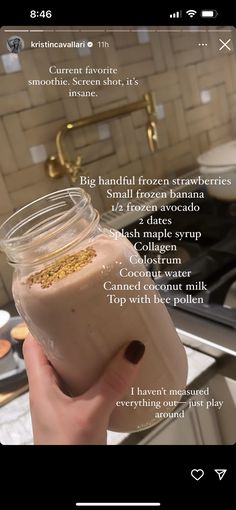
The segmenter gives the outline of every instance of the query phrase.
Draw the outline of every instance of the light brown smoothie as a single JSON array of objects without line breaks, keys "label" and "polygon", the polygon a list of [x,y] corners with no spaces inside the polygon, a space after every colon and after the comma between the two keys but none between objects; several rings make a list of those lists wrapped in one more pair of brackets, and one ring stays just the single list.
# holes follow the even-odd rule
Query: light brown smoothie
[{"label": "light brown smoothie", "polygon": [[[104,282],[108,280],[115,284],[137,284],[140,278],[134,277],[122,278],[118,272],[123,266],[133,271],[138,268],[129,262],[129,258],[135,251],[130,242],[123,238],[115,240],[103,234],[93,239],[84,247],[91,246],[96,254],[85,266],[44,288],[40,283],[29,284],[27,277],[14,280],[13,287],[14,298],[19,311],[29,327],[31,333],[37,337],[42,344],[47,356],[62,378],[73,395],[81,394],[95,382],[108,362],[123,345],[133,340],[141,340],[147,347],[135,385],[141,389],[181,389],[185,387],[187,374],[187,367],[185,351],[177,335],[168,313],[164,305],[151,303],[145,304],[134,304],[129,302],[129,297],[135,295],[135,291],[114,291],[118,297],[126,296],[127,300],[123,307],[108,302],[107,294],[112,293],[104,289]],[[137,408],[117,406],[112,414],[109,429],[119,431],[134,431],[156,423],[155,412],[163,410],[152,407],[142,406]],[[143,397],[152,400],[179,400],[180,397],[151,396]],[[123,400],[141,400],[134,390],[134,396],[128,391]],[[154,291],[144,291],[153,301]],[[142,283],[150,281],[150,278],[143,278]],[[139,269],[145,270],[145,266],[139,265]],[[169,411],[165,406],[164,411]],[[173,411],[173,406],[169,410]]]}]

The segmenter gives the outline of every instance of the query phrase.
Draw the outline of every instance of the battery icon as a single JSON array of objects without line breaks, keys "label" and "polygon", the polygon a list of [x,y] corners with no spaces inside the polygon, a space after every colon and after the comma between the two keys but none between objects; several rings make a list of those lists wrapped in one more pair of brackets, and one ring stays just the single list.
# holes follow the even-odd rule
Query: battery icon
[{"label": "battery icon", "polygon": [[202,10],[201,13],[201,17],[206,18],[213,18],[217,17],[218,14],[216,10]]}]

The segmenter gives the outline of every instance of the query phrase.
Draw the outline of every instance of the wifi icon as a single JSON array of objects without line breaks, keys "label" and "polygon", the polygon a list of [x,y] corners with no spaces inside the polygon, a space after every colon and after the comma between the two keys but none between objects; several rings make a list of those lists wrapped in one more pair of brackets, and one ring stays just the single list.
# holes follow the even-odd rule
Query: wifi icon
[{"label": "wifi icon", "polygon": [[186,14],[190,17],[191,17],[191,18],[195,16],[196,13],[197,15],[197,11],[193,10],[189,10],[185,12],[187,13]]}]

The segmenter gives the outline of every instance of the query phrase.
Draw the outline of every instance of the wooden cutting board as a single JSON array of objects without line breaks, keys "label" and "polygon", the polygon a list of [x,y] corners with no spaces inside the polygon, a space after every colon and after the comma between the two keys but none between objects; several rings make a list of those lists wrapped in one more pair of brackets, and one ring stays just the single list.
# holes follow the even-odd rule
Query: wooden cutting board
[{"label": "wooden cutting board", "polygon": [[0,407],[4,406],[6,404],[14,399],[27,391],[28,391],[28,384],[26,384],[26,385],[11,392],[5,393],[0,393]]}]

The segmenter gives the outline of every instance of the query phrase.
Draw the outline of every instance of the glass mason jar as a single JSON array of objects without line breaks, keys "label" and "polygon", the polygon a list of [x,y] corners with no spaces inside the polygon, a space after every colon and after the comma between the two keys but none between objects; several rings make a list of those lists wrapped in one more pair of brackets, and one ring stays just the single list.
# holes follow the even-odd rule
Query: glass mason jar
[{"label": "glass mason jar", "polygon": [[[147,347],[135,384],[127,393],[112,414],[109,426],[110,430],[126,432],[147,428],[160,421],[159,413],[172,411],[180,397],[168,395],[168,389],[179,390],[186,386],[187,368],[185,351],[164,305],[160,303],[154,304],[154,290],[143,290],[143,286],[152,283],[144,265],[131,263],[137,258],[137,252],[127,238],[119,236],[117,231],[104,228],[99,224],[99,213],[93,208],[89,195],[79,188],[71,188],[49,194],[25,206],[10,217],[0,228],[0,248],[6,253],[9,262],[15,269],[13,279],[13,294],[17,310],[41,345],[48,358],[65,383],[71,395],[78,395],[86,391],[99,377],[109,361],[121,347],[133,340],[141,340]],[[145,294],[150,299],[150,303],[132,302],[134,296]]]}]

